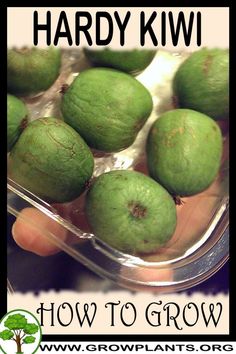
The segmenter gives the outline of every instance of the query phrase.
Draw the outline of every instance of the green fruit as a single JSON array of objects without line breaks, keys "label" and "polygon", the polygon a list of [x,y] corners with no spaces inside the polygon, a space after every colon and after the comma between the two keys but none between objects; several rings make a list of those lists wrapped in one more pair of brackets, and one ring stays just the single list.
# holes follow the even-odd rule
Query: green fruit
[{"label": "green fruit", "polygon": [[22,101],[16,97],[8,94],[7,97],[7,151],[9,152],[12,148],[15,143],[18,139],[23,130],[27,123],[27,117],[28,111],[26,106],[23,101]]},{"label": "green fruit", "polygon": [[220,166],[222,151],[222,135],[219,127],[213,119],[201,113],[192,110],[184,109],[176,109],[165,113],[155,121],[150,131],[147,142],[147,156],[149,172],[152,177],[161,184],[172,194],[178,196],[184,196],[193,195],[206,189],[214,180],[219,170]]},{"label": "green fruit", "polygon": [[21,135],[10,154],[9,174],[13,180],[39,197],[51,202],[65,202],[73,200],[83,192],[87,181],[91,178],[94,164],[93,157],[89,149],[81,137],[72,128],[62,121],[54,118],[40,118],[30,123]]},{"label": "green fruit", "polygon": [[151,63],[157,52],[156,50],[139,49],[127,50],[114,50],[107,48],[100,50],[94,50],[85,48],[84,50],[85,54],[90,61],[95,65],[109,67],[129,73],[136,74],[144,69]]},{"label": "green fruit", "polygon": [[229,54],[228,50],[220,49],[209,49],[205,48],[193,53],[187,60],[185,60],[179,68],[174,78],[173,85],[174,95],[176,96],[179,107],[184,108],[189,108],[203,113],[215,119],[223,118],[227,117],[229,110]]},{"label": "green fruit", "polygon": [[84,138],[88,145],[96,149],[109,152],[119,151],[128,147],[133,143],[138,133],[151,113],[153,105],[151,96],[149,92],[138,80],[127,74],[112,69],[100,68],[94,68],[82,72],[73,82],[64,95],[62,102],[62,111],[65,121],[70,125]]},{"label": "green fruit", "polygon": [[121,251],[132,254],[153,252],[168,241],[174,232],[176,225],[176,211],[175,204],[172,198],[165,189],[149,177],[136,171],[122,170],[123,171],[116,170],[100,175],[95,181],[88,192],[86,200],[86,214],[90,225],[95,235],[102,240],[111,246]]},{"label": "green fruit", "polygon": [[31,48],[13,49],[8,49],[7,61],[8,91],[14,94],[23,95],[32,95],[47,90],[52,85],[59,75],[61,62],[61,53],[60,49],[52,47],[45,49],[40,49],[36,47]]}]

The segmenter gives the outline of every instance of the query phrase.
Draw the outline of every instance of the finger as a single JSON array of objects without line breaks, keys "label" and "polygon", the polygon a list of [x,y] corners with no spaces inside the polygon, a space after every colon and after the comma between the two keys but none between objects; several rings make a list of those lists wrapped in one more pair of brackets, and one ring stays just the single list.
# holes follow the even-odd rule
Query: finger
[{"label": "finger", "polygon": [[38,255],[43,256],[47,256],[52,255],[59,252],[60,248],[51,242],[50,241],[49,237],[46,236],[46,233],[50,233],[54,235],[59,239],[63,241],[67,240],[67,232],[62,226],[40,211],[34,208],[24,208],[18,216],[13,226],[12,230],[12,234],[15,241],[19,246],[25,250],[30,251]]}]

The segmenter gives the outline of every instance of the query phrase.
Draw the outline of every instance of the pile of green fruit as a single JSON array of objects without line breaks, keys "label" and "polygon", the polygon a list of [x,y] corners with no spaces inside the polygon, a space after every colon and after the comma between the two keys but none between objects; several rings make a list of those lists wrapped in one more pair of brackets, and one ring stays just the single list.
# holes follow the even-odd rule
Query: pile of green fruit
[{"label": "pile of green fruit", "polygon": [[132,75],[147,68],[157,52],[148,50],[116,51],[105,49],[99,51],[85,50],[86,56],[95,66],[80,73],[61,97],[61,111],[65,121],[52,117],[43,117],[29,123],[27,118],[28,112],[24,99],[12,95],[29,96],[47,90],[55,81],[60,74],[61,51],[51,47],[43,50],[39,49],[8,50],[8,130],[9,176],[19,184],[46,201],[62,203],[71,201],[78,197],[87,189],[85,210],[90,226],[97,237],[118,250],[132,254],[149,253],[155,251],[170,239],[176,228],[176,208],[174,200],[178,197],[194,195],[208,188],[217,176],[220,167],[222,152],[222,134],[216,120],[228,114],[228,52],[220,49],[203,49],[192,54],[177,70],[173,83],[173,88],[179,107],[165,113],[154,122],[147,139],[146,153],[150,177],[135,171],[112,171],[101,175],[91,182],[94,166],[94,159],[90,148],[106,152],[116,152],[127,148],[132,144],[153,110],[152,98],[148,90]]}]

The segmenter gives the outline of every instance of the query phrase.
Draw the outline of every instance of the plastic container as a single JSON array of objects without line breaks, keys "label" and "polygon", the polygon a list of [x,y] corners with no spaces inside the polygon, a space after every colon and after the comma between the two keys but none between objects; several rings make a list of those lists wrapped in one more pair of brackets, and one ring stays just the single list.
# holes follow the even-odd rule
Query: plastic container
[{"label": "plastic container", "polygon": [[[90,231],[83,211],[84,199],[83,195],[71,203],[50,205],[9,179],[8,184],[8,212],[23,219],[37,230],[41,230],[48,239],[63,251],[83,264],[99,275],[112,280],[122,287],[138,290],[148,290],[162,292],[172,292],[189,288],[207,279],[219,269],[226,261],[229,255],[228,176],[228,131],[227,122],[221,122],[221,126],[224,136],[224,150],[221,169],[215,182],[204,192],[192,197],[183,198],[183,204],[177,207],[178,221],[175,234],[167,244],[156,253],[141,258],[128,255],[113,249],[96,238]],[[147,174],[144,149],[146,136],[151,125],[161,113],[173,108],[171,84],[173,76],[180,63],[190,54],[186,53],[171,53],[159,50],[152,63],[137,77],[149,90],[153,97],[154,107],[153,112],[132,146],[121,152],[113,154],[104,154],[93,151],[95,158],[95,165],[94,176],[115,169],[134,169]],[[33,120],[45,116],[51,116],[62,118],[59,108],[59,104],[61,97],[61,88],[63,84],[72,82],[73,78],[82,70],[89,66],[84,57],[82,52],[78,50],[68,50],[63,52],[63,61],[61,75],[52,87],[46,92],[34,97],[25,99]],[[55,223],[57,232],[53,233],[39,225],[25,214],[20,212],[27,207],[34,207],[46,217],[51,223]],[[59,238],[58,234],[66,236]]]}]

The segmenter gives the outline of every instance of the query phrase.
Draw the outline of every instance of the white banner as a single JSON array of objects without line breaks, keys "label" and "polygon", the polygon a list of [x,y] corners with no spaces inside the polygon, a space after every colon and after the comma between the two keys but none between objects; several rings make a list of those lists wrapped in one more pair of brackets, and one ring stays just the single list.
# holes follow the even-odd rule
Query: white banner
[{"label": "white banner", "polygon": [[111,292],[106,293],[102,292],[93,293],[85,292],[79,293],[68,291],[57,292],[51,291],[49,292],[42,292],[36,296],[30,293],[24,294],[16,293],[8,297],[8,311],[18,308],[22,308],[31,312],[35,315],[42,327],[43,334],[138,334],[229,334],[229,299],[228,295],[219,294],[214,297],[199,293],[196,293],[191,296],[187,296],[183,294],[165,294],[139,293],[133,294],[129,291]]},{"label": "white banner", "polygon": [[186,50],[189,46],[193,51],[201,46],[214,47],[229,47],[229,7],[214,8],[164,7],[137,7],[133,8],[117,7],[102,8],[96,7],[91,8],[81,7],[36,8],[13,7],[8,9],[8,47],[14,46],[35,45],[41,46],[54,45],[62,47],[69,47],[88,46],[95,47],[108,46],[116,48],[123,46],[127,48],[141,47],[150,48],[162,48],[168,50]]}]

